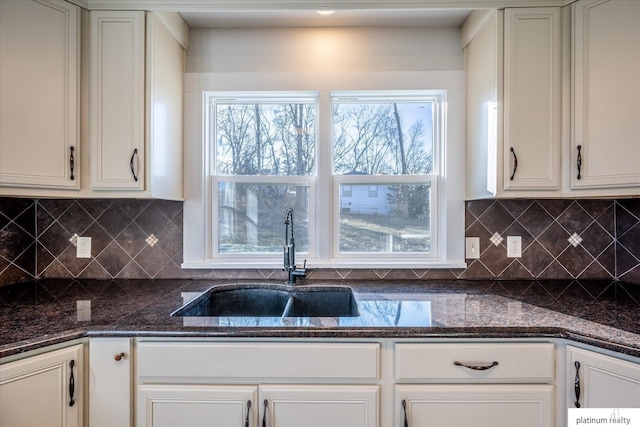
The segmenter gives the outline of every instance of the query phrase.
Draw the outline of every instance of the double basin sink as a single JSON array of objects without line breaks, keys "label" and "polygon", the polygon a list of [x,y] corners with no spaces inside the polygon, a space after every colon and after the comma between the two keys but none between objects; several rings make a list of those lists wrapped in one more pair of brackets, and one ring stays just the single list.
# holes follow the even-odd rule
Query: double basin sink
[{"label": "double basin sink", "polygon": [[235,284],[215,286],[206,291],[174,312],[172,316],[184,317],[190,316],[229,317],[359,317],[357,303],[351,288],[344,286],[294,286],[258,283],[251,284]]}]

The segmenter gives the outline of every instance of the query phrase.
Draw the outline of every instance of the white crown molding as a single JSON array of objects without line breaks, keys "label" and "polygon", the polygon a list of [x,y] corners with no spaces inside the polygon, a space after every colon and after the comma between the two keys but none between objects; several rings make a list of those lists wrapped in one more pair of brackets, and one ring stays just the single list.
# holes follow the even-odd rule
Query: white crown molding
[{"label": "white crown molding", "polygon": [[311,0],[303,2],[299,0],[140,0],[69,0],[70,2],[91,10],[134,10],[157,11],[212,11],[233,10],[237,11],[250,10],[314,10],[319,8],[342,9],[428,9],[432,8],[445,9],[498,9],[506,7],[532,7],[565,6],[577,0],[397,0],[393,1],[385,0]]}]

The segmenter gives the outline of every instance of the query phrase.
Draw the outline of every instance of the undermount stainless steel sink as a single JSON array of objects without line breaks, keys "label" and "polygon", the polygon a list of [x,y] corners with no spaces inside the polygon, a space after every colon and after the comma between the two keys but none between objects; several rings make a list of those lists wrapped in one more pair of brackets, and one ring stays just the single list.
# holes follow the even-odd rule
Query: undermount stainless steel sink
[{"label": "undermount stainless steel sink", "polygon": [[216,286],[209,289],[174,312],[172,316],[186,317],[197,316],[223,317],[359,317],[357,303],[351,288],[344,286],[293,286],[255,283],[253,284],[237,284]]}]

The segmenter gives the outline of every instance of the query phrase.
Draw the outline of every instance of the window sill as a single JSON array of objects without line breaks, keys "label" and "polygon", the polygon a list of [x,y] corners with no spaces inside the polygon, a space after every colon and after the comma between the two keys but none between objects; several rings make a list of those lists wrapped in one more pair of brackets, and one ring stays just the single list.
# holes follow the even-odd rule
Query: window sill
[{"label": "window sill", "polygon": [[[307,262],[307,269],[342,269],[346,268],[351,269],[464,269],[468,265],[463,261],[442,262],[430,261],[400,261],[396,262],[390,261],[386,262],[378,260],[359,262],[352,261],[332,262]],[[281,269],[282,265],[274,261],[243,261],[218,260],[206,262],[186,262],[181,264],[181,268],[186,270],[193,269]],[[302,266],[303,261],[298,267]]]}]

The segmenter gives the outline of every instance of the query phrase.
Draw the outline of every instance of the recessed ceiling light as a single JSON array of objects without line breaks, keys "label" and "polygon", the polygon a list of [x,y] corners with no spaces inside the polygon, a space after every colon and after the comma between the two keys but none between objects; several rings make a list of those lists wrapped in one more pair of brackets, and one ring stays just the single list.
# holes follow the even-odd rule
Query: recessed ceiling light
[{"label": "recessed ceiling light", "polygon": [[319,14],[325,16],[333,14],[336,11],[332,10],[324,9],[322,10],[315,11]]}]

